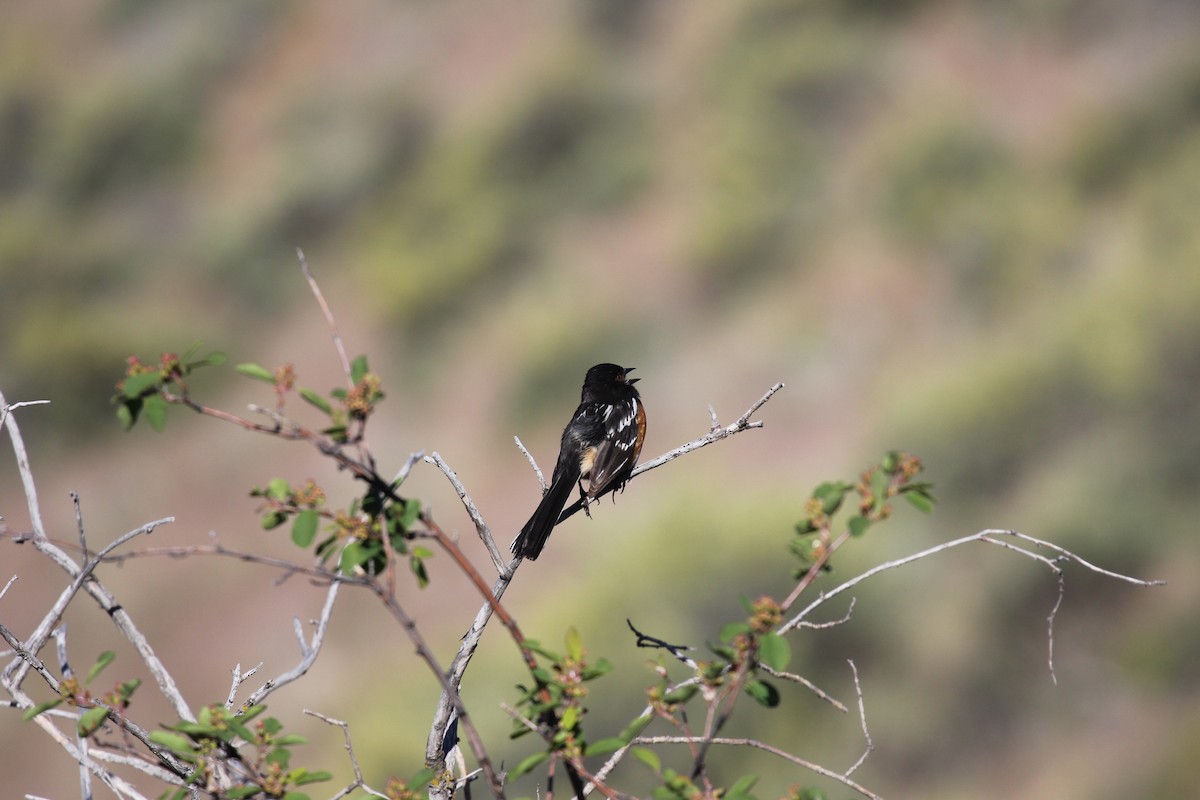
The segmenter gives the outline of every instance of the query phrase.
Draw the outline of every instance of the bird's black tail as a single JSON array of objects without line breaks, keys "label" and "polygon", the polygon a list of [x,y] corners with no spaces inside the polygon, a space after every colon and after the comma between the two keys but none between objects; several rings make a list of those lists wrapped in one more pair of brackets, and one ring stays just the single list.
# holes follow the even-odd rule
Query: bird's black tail
[{"label": "bird's black tail", "polygon": [[512,552],[519,557],[536,560],[558,520],[559,515],[578,480],[578,476],[560,475],[547,491],[533,514],[511,546]]}]

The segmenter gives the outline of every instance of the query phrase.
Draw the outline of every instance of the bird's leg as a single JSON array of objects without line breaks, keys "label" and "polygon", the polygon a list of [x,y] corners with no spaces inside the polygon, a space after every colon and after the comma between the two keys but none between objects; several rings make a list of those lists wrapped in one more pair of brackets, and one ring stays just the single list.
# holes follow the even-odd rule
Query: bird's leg
[{"label": "bird's leg", "polygon": [[586,491],[583,486],[582,477],[577,484],[580,492],[580,500],[582,507],[582,509],[590,520],[591,517],[589,505],[589,499]]}]

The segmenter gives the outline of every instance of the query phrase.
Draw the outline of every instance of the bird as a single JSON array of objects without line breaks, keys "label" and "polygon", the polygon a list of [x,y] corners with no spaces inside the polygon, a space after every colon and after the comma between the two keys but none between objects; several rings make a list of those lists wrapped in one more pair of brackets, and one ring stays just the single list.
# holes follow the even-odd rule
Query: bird
[{"label": "bird", "polygon": [[[532,515],[512,544],[510,549],[518,558],[537,559],[555,525],[602,496],[624,488],[640,455],[646,432],[646,412],[634,384],[640,379],[627,377],[634,368],[602,362],[587,371],[582,387],[580,403],[563,432],[558,456],[550,484]],[[564,509],[576,486],[579,492],[579,498],[571,508]]]}]

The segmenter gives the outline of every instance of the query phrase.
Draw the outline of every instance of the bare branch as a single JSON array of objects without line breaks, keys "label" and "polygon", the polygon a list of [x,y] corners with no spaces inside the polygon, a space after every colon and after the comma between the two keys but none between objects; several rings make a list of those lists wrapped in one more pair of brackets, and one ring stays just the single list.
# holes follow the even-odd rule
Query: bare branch
[{"label": "bare branch", "polygon": [[873,751],[874,747],[867,725],[864,701],[859,677],[855,663],[852,659],[847,659],[848,663],[852,671],[856,694],[861,725],[866,744],[865,750],[856,762],[844,773],[847,778],[862,765]]},{"label": "bare branch", "polygon": [[6,421],[10,411],[29,406],[50,404],[50,400],[21,401],[11,404],[6,404],[0,398],[0,425],[3,425]]},{"label": "bare branch", "polygon": [[842,618],[819,623],[806,621],[801,622],[798,627],[813,629],[826,629],[839,626],[848,622],[851,618],[856,601],[856,597],[851,597],[850,603],[846,613]]},{"label": "bare branch", "polygon": [[[862,786],[845,775],[839,774],[825,767],[768,744],[754,739],[717,737],[706,741],[711,744],[748,747],[765,751],[806,769],[840,783],[872,800],[883,800],[880,796]],[[697,737],[675,736],[650,736],[633,739],[635,744],[684,744],[693,745],[702,741]]]},{"label": "bare branch", "polygon": [[355,781],[344,788],[330,799],[337,800],[348,795],[356,789],[361,789],[368,794],[388,800],[386,795],[370,787],[365,781],[360,767],[353,749],[348,722],[331,718],[317,712],[304,708],[303,713],[314,717],[330,725],[339,727],[343,730],[344,745],[349,757],[355,777]]},{"label": "bare branch", "polygon": [[297,248],[297,254],[305,278],[308,283],[313,294],[320,307],[328,325],[345,375],[348,387],[352,388],[354,384],[351,375],[351,366],[344,345],[331,310],[312,273],[302,249]]},{"label": "bare branch", "polygon": [[83,523],[80,496],[77,491],[71,491],[69,495],[74,507],[82,557],[85,564],[89,559],[88,547],[86,537],[85,528]]},{"label": "bare branch", "polygon": [[819,698],[827,702],[841,712],[848,712],[848,708],[841,702],[827,693],[808,679],[801,675],[784,671],[778,671],[763,663],[759,662],[757,668],[776,678],[800,684],[809,690]]},{"label": "bare branch", "polygon": [[[34,545],[39,551],[50,555],[65,571],[74,576],[72,583],[66,588],[28,640],[27,645],[32,652],[38,652],[49,637],[53,629],[58,623],[67,606],[85,583],[94,597],[98,593],[108,594],[99,582],[89,581],[95,569],[106,555],[136,536],[150,533],[160,525],[175,521],[173,516],[148,523],[124,534],[104,548],[81,568],[64,552],[52,544],[47,537],[35,538]],[[24,680],[25,667],[20,665],[12,679],[17,686]],[[7,676],[13,670],[11,666],[4,671]]]},{"label": "bare branch", "polygon": [[750,417],[784,387],[784,383],[780,382],[773,386],[740,417],[731,425],[724,427],[715,424],[707,434],[678,447],[650,461],[639,464],[631,474],[631,478],[661,466],[681,456],[748,429],[760,428],[765,424],[761,421],[750,422]]},{"label": "bare branch", "polygon": [[415,464],[424,459],[425,455],[424,450],[420,450],[411,453],[394,478],[392,484],[398,486],[405,480]]},{"label": "bare branch", "polygon": [[528,449],[524,446],[519,437],[514,436],[514,440],[517,446],[529,462],[537,477],[543,494],[549,489],[549,485],[546,480],[535,459]]},{"label": "bare branch", "polygon": [[310,643],[306,642],[298,620],[294,620],[297,630],[297,635],[302,657],[297,666],[268,681],[248,697],[243,706],[258,705],[272,692],[302,677],[311,667],[320,651],[341,583],[336,581],[331,583],[327,591],[325,603]]},{"label": "bare branch", "polygon": [[911,555],[880,564],[828,591],[822,591],[818,597],[779,628],[778,632],[783,634],[799,626],[811,612],[834,597],[879,574],[966,544],[980,541],[1004,547],[1034,560],[1040,561],[1056,572],[1060,569],[1053,560],[1013,545],[999,541],[997,537],[1012,537],[1054,550],[1064,558],[1075,561],[1091,571],[1141,586],[1153,586],[1166,585],[1164,580],[1144,580],[1108,571],[1091,564],[1068,550],[1015,531],[995,529],[987,529],[968,536],[936,545]]},{"label": "bare branch", "polygon": [[232,680],[230,689],[225,704],[225,709],[232,709],[235,699],[237,691],[243,683],[255,674],[262,667],[264,662],[259,662],[259,664],[242,674],[240,663],[236,664],[232,671]]},{"label": "bare branch", "polygon": [[[1047,618],[1048,642],[1048,667],[1053,682],[1058,683],[1053,658],[1054,636],[1054,623],[1065,593],[1064,574],[1060,563],[1073,561],[1097,574],[1145,587],[1165,585],[1165,581],[1139,579],[1099,567],[1058,545],[1013,530],[987,529],[971,535],[937,545],[909,556],[883,563],[843,583],[831,590],[821,592],[819,596],[780,627],[778,633],[783,634],[806,623],[804,618],[822,604],[879,573],[906,565],[968,543],[981,542],[1001,547],[1043,564],[1055,574],[1058,584],[1058,596]],[[1051,558],[1003,540],[1003,536],[1056,552],[1058,556]]]},{"label": "bare branch", "polygon": [[455,473],[442,458],[439,453],[435,452],[430,456],[426,456],[424,460],[438,467],[448,479],[458,495],[476,528],[477,532],[487,551],[498,573],[504,573],[506,565],[504,559],[496,545],[490,529],[478,509]]}]

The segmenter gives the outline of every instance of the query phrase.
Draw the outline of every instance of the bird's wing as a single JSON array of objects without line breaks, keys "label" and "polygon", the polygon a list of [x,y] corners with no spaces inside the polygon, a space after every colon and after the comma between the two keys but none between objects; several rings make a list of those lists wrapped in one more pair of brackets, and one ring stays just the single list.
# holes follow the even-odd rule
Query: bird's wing
[{"label": "bird's wing", "polygon": [[597,412],[605,428],[605,436],[596,448],[588,478],[588,494],[590,498],[595,498],[612,489],[619,488],[614,482],[623,483],[636,460],[639,435],[638,416],[640,401],[634,397],[628,405],[605,405],[598,408]]}]

